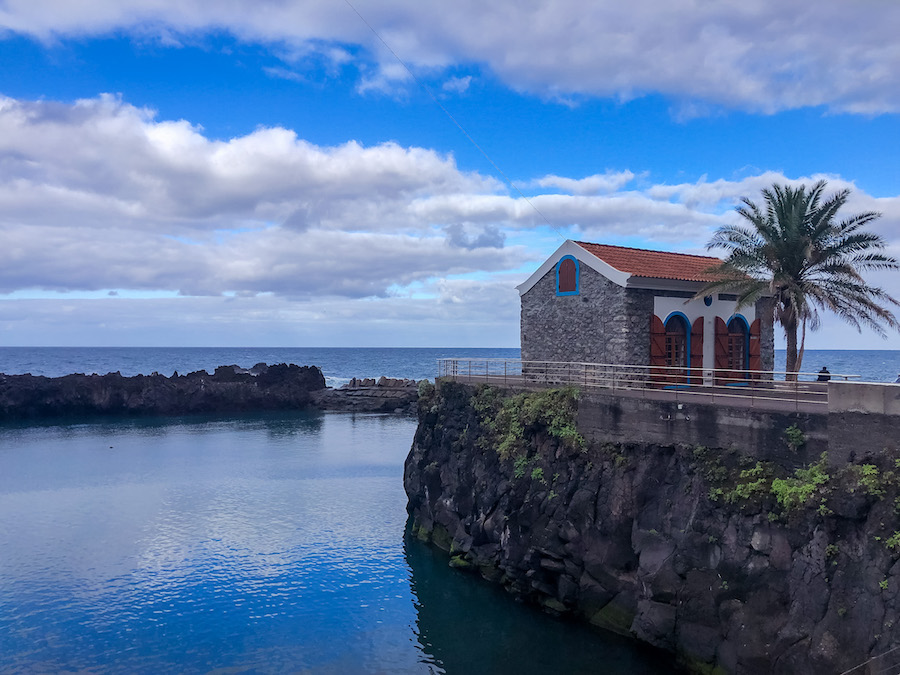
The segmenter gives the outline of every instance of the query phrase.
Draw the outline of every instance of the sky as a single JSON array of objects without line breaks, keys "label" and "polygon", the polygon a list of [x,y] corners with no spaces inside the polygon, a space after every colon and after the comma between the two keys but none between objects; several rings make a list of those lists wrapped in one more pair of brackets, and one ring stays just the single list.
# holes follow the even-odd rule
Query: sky
[{"label": "sky", "polygon": [[[774,183],[828,182],[828,193],[852,189],[843,216],[874,210],[883,215],[868,228],[885,239],[887,253],[900,259],[900,7],[894,0],[722,0],[612,1],[554,0],[435,3],[411,0],[0,0],[0,346],[348,346],[518,347],[519,298],[516,288],[566,239],[702,254],[717,227],[741,222],[734,207]],[[806,341],[809,349],[900,349],[900,334],[857,330],[828,315]],[[875,273],[866,279],[900,299],[900,271]]]}]

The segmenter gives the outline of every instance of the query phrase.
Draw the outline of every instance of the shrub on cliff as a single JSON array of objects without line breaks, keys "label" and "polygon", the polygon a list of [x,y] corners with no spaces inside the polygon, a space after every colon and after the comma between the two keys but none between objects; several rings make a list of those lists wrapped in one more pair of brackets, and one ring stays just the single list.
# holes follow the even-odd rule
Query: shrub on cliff
[{"label": "shrub on cliff", "polygon": [[494,448],[503,460],[525,451],[527,440],[541,429],[564,445],[573,449],[583,449],[585,441],[576,428],[577,404],[577,391],[573,388],[553,389],[508,396],[491,386],[481,385],[471,400],[483,433],[478,440],[482,449]]},{"label": "shrub on cliff", "polygon": [[830,477],[826,471],[827,465],[827,456],[824,452],[820,461],[805,468],[797,469],[792,477],[774,479],[771,484],[771,490],[781,507],[787,512],[808,505],[811,497],[817,493],[823,485],[827,483]]}]

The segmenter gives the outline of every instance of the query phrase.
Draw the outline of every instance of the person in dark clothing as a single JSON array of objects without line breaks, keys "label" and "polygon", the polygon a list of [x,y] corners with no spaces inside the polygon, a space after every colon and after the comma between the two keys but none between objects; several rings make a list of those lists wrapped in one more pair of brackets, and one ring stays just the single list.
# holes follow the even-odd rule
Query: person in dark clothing
[{"label": "person in dark clothing", "polygon": [[819,372],[818,376],[817,381],[822,382],[827,382],[831,380],[831,375],[827,368],[828,367],[823,366],[823,368]]}]

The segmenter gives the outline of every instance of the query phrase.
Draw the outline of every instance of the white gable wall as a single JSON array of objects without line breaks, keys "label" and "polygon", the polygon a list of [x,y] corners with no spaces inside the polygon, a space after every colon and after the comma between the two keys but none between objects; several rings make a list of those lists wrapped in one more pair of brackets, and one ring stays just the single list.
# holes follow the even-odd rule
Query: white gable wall
[{"label": "white gable wall", "polygon": [[567,240],[524,282],[516,287],[521,296],[527,292],[544,277],[546,273],[555,267],[561,258],[568,255],[573,257],[581,263],[593,269],[617,285],[624,287],[631,275],[616,269],[598,258],[571,240]]}]

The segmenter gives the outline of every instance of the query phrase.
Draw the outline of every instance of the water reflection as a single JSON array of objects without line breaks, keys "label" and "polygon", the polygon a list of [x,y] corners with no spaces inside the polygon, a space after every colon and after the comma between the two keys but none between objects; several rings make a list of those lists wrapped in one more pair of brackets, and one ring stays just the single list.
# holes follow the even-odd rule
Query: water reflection
[{"label": "water reflection", "polygon": [[172,433],[206,433],[212,429],[264,430],[273,438],[283,438],[301,435],[314,435],[321,429],[325,413],[317,410],[300,410],[296,411],[267,411],[247,413],[229,413],[174,416],[135,416],[131,417],[103,415],[93,416],[70,416],[0,421],[0,434],[9,438],[18,431],[32,435],[36,430],[52,431],[62,438],[88,434],[100,436],[114,436],[126,433],[149,437],[162,437]]},{"label": "water reflection", "polygon": [[603,673],[609,675],[633,675],[677,672],[669,658],[640,647],[630,641],[610,633],[599,634],[578,623],[554,618],[533,607],[518,603],[500,587],[482,580],[476,575],[450,568],[445,554],[407,535],[404,550],[411,572],[411,586],[417,612],[418,647],[422,654],[422,662],[433,671],[452,675],[466,673],[516,673],[520,675],[555,673]]},{"label": "water reflection", "polygon": [[415,420],[399,416],[317,413],[206,419],[134,420],[0,430],[0,672],[272,672],[359,673],[598,672],[598,663],[619,663],[617,672],[649,672],[641,655],[621,657],[609,641],[516,604],[503,591],[448,568],[445,557],[416,542],[403,543],[406,498],[401,484],[402,466],[415,429]]},{"label": "water reflection", "polygon": [[401,544],[405,515],[401,468],[415,428],[414,420],[392,416],[312,413],[224,418],[137,419],[0,429],[0,628],[0,672],[209,672],[422,672],[414,645],[414,611]]}]

